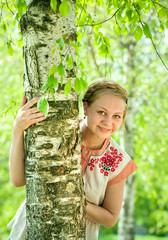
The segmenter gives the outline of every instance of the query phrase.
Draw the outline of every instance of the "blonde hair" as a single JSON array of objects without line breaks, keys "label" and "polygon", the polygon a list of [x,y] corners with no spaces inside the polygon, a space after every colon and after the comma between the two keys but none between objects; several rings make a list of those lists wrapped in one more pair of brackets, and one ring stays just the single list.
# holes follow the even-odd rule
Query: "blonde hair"
[{"label": "blonde hair", "polygon": [[118,97],[122,99],[126,102],[126,105],[124,110],[122,123],[123,129],[125,125],[125,120],[128,109],[128,93],[126,89],[117,83],[113,81],[107,81],[109,80],[102,78],[104,79],[100,79],[92,83],[88,86],[88,88],[85,93],[83,98],[83,102],[87,102],[88,107],[89,106],[103,93],[107,92],[107,91]]}]

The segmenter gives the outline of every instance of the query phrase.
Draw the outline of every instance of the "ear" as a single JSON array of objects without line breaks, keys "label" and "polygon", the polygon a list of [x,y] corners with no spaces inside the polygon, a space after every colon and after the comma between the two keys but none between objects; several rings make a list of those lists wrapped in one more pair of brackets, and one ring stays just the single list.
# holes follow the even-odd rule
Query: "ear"
[{"label": "ear", "polygon": [[84,114],[86,117],[87,115],[87,109],[88,107],[87,102],[83,102]]}]

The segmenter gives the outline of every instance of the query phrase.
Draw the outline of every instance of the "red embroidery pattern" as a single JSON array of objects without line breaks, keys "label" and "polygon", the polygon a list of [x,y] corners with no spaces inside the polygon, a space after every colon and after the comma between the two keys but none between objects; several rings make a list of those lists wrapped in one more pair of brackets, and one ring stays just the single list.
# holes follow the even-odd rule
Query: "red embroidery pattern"
[{"label": "red embroidery pattern", "polygon": [[117,169],[119,164],[123,159],[123,154],[121,153],[118,154],[118,150],[113,148],[114,147],[110,147],[110,150],[106,151],[106,153],[102,156],[104,157],[98,158],[91,158],[90,163],[87,165],[90,167],[90,171],[93,171],[95,164],[98,164],[100,169],[100,173],[104,174],[104,176],[108,176],[111,170],[111,172],[113,172]]}]

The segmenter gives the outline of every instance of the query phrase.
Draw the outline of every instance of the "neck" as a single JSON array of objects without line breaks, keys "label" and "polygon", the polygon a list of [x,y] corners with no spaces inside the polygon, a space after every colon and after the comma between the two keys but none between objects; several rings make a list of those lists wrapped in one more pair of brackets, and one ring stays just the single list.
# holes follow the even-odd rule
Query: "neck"
[{"label": "neck", "polygon": [[89,149],[96,150],[101,149],[104,143],[105,139],[101,139],[94,135],[92,133],[88,128],[86,123],[86,119],[83,119],[81,123],[80,129],[81,131],[83,141],[82,142],[83,146]]}]

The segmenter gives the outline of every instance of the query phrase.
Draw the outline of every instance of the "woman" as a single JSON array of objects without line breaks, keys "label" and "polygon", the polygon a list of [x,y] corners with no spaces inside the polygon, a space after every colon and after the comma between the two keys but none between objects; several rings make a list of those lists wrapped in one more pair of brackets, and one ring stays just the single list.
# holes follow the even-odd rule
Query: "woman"
[{"label": "woman", "polygon": [[[83,104],[85,117],[81,120],[80,125],[81,134],[83,139],[81,149],[81,163],[83,171],[85,193],[87,202],[86,211],[86,240],[98,240],[99,224],[108,227],[114,226],[118,219],[122,203],[125,182],[127,177],[134,172],[137,167],[135,163],[130,158],[111,137],[124,123],[128,108],[128,95],[126,90],[118,84],[114,82],[102,79],[91,84],[85,93],[83,100]],[[13,135],[10,156],[9,167],[11,180],[14,186],[19,187],[25,185],[25,172],[24,160],[25,156],[24,145],[24,130],[33,124],[44,120],[45,119],[43,115],[36,107],[31,108],[37,102],[39,98],[34,99],[26,103],[26,98],[24,97],[13,127]],[[9,225],[12,229],[10,237],[11,240],[25,239],[25,232],[26,228],[25,217],[25,201],[24,203],[15,217]],[[21,227],[17,227],[21,218],[22,220]]]}]

